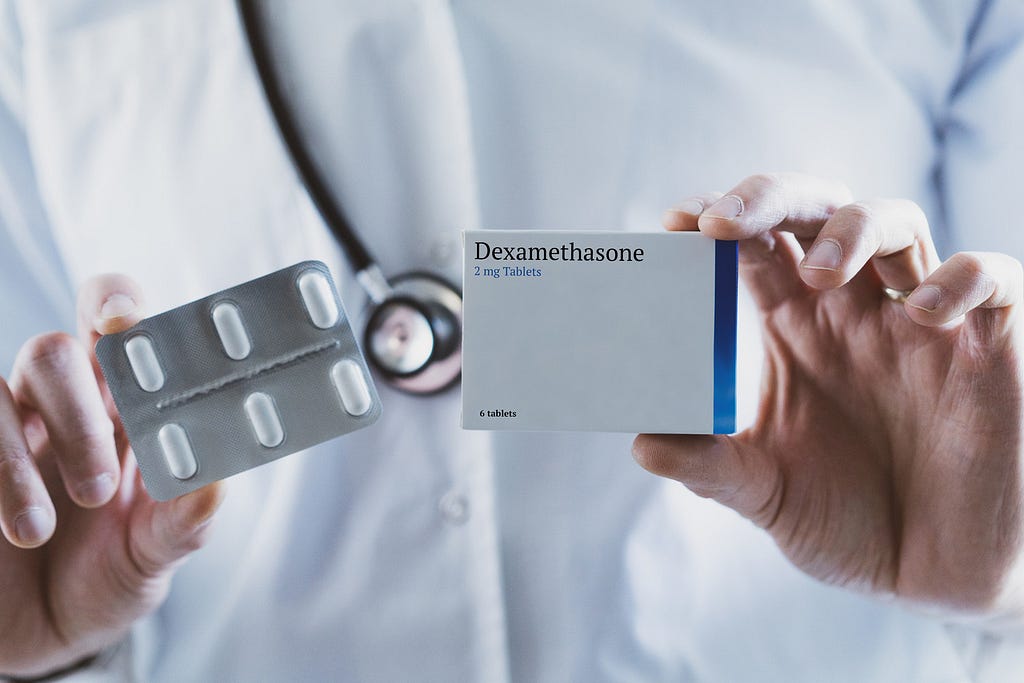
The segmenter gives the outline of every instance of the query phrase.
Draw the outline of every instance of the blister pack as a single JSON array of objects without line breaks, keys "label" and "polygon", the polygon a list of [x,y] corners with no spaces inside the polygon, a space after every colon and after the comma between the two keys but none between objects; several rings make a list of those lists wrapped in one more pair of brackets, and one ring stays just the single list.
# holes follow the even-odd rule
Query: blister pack
[{"label": "blister pack", "polygon": [[100,337],[95,351],[136,457],[147,490],[157,500],[166,500],[374,423],[382,412],[379,398],[327,266],[309,260],[225,290],[146,319],[125,332]]}]

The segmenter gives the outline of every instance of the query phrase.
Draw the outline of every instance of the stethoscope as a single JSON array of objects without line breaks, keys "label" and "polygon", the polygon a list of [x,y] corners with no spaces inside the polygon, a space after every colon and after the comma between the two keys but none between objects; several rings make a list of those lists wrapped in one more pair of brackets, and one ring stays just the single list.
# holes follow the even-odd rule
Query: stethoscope
[{"label": "stethoscope", "polygon": [[271,64],[270,50],[260,28],[253,1],[237,0],[237,6],[254,64],[270,110],[286,149],[303,184],[318,212],[337,240],[373,306],[364,333],[363,346],[367,359],[385,381],[399,389],[414,394],[429,394],[439,392],[454,384],[461,374],[461,343],[462,297],[459,289],[440,276],[422,272],[411,272],[387,278],[348,220],[306,151]]}]

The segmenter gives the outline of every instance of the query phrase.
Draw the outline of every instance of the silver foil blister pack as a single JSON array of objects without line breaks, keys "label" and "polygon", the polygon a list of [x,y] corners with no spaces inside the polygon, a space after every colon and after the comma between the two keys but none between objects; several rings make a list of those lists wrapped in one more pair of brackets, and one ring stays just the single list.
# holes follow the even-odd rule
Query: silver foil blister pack
[{"label": "silver foil blister pack", "polygon": [[380,400],[329,271],[323,263],[308,260],[143,320],[125,332],[104,336],[96,344],[96,354],[138,462],[146,488],[155,499],[166,500],[374,423],[381,414]]}]

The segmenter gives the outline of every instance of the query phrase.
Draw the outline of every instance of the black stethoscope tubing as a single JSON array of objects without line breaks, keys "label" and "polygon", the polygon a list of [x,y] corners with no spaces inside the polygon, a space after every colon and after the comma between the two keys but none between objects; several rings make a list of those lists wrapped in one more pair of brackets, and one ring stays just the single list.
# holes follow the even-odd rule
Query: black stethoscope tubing
[{"label": "black stethoscope tubing", "polygon": [[[455,287],[435,275],[411,273],[391,281],[385,278],[375,259],[346,216],[341,206],[332,194],[304,144],[271,61],[271,51],[252,0],[236,0],[238,12],[254,65],[270,111],[291,161],[312,202],[337,241],[375,307],[365,331],[364,344],[369,360],[384,376],[387,381],[403,391],[423,395],[436,393],[452,385],[460,374],[461,295]],[[421,355],[422,365],[410,372],[388,358],[389,342],[400,342],[405,340],[397,330],[416,328],[421,335],[427,334],[423,321],[429,326],[430,355]]]},{"label": "black stethoscope tubing", "polygon": [[263,88],[267,102],[282,139],[297,172],[315,206],[338,241],[341,245],[355,272],[360,273],[375,265],[376,261],[347,219],[344,212],[334,199],[306,150],[296,124],[290,113],[280,82],[271,63],[269,46],[263,34],[251,0],[238,0],[239,12],[254,64]]}]

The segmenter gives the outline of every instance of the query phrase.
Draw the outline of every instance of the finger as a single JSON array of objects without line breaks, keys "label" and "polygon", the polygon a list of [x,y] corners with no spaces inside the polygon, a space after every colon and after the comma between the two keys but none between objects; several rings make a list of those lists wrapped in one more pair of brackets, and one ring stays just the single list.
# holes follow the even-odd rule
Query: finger
[{"label": "finger", "polygon": [[663,214],[662,221],[666,230],[673,231],[696,231],[698,227],[698,218],[705,209],[719,200],[722,196],[722,192],[712,192],[701,195],[697,195],[684,200]]},{"label": "finger", "polygon": [[97,384],[88,353],[77,340],[64,333],[50,333],[35,337],[24,345],[16,358],[12,379],[12,390],[18,401],[41,416],[65,487],[72,501],[83,507],[96,507],[107,503],[117,490],[120,476],[120,465],[115,447],[113,426]]},{"label": "finger", "polygon": [[977,252],[961,252],[950,258],[924,281],[907,299],[905,309],[910,318],[921,325],[939,326],[966,315],[978,332],[986,336],[997,334],[1002,330],[991,328],[1007,318],[994,313],[1001,312],[1005,313],[1019,304],[1024,296],[1024,276],[1020,262],[1005,254]]},{"label": "finger", "polygon": [[766,232],[739,242],[740,273],[758,308],[765,312],[771,311],[793,297],[809,293],[810,289],[801,278],[798,265],[804,253],[792,235],[773,232]]},{"label": "finger", "polygon": [[[804,254],[795,241],[773,232],[767,231],[740,241],[739,246],[740,272],[760,309],[764,311],[772,310],[790,297],[808,292],[808,287],[801,281],[797,264]],[[707,207],[714,205],[723,195],[718,191],[688,198],[666,212],[663,217],[664,228],[671,231],[697,231],[699,217]]]},{"label": "finger", "polygon": [[80,289],[77,304],[77,314],[79,334],[84,345],[91,350],[100,336],[124,331],[134,325],[140,320],[143,301],[141,287],[132,279],[122,274],[103,274],[89,279]]},{"label": "finger", "polygon": [[15,401],[6,382],[0,377],[0,526],[5,537],[14,545],[24,548],[36,547],[46,542],[53,534],[55,527],[55,510],[23,432]]},{"label": "finger", "polygon": [[157,502],[147,499],[133,512],[129,536],[129,557],[135,578],[140,581],[157,577],[204,543],[207,529],[224,498],[224,486],[219,481],[178,498],[163,502]]},{"label": "finger", "polygon": [[914,202],[901,199],[873,199],[840,206],[821,228],[801,265],[803,280],[816,289],[832,289],[846,284],[871,261],[882,283],[891,288],[903,290],[916,288],[939,263],[924,213]]},{"label": "finger", "polygon": [[144,302],[140,286],[133,279],[119,274],[105,274],[90,278],[79,290],[77,305],[78,336],[82,343],[89,351],[91,364],[109,415],[116,420],[117,412],[94,351],[97,341],[101,335],[117,333],[130,328],[140,320]]},{"label": "finger", "polygon": [[777,466],[767,458],[759,457],[755,449],[739,437],[725,436],[661,435],[642,434],[636,437],[633,446],[634,457],[641,466],[654,474],[679,481],[700,496],[711,498],[737,511],[763,528],[769,528],[775,520],[782,501],[782,476]]},{"label": "finger", "polygon": [[795,233],[799,237],[813,236],[838,208],[852,201],[852,195],[846,186],[838,182],[796,173],[775,173],[750,176],[737,185],[714,204],[703,211],[698,220],[699,229],[713,238],[743,240],[775,228]]}]

